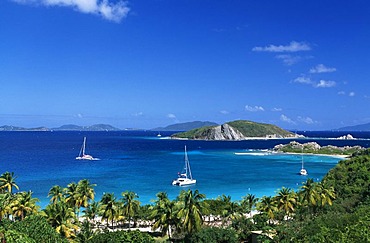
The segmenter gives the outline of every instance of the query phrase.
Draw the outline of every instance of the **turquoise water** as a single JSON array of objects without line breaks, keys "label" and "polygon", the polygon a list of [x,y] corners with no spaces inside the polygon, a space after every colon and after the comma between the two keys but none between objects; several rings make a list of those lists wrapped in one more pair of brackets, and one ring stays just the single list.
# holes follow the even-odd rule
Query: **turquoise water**
[{"label": "turquoise water", "polygon": [[[337,164],[339,158],[324,156],[305,155],[304,159],[309,175],[305,177],[297,174],[301,167],[301,155],[286,155],[268,154],[257,150],[271,148],[277,144],[290,142],[287,140],[268,140],[229,142],[201,141],[191,141],[162,139],[170,133],[161,132],[162,138],[157,138],[157,132],[139,132],[0,132],[0,172],[11,171],[17,176],[16,181],[22,191],[32,190],[34,196],[40,199],[40,204],[43,208],[49,201],[47,195],[50,188],[55,185],[66,187],[69,182],[76,182],[85,178],[96,184],[96,200],[99,200],[104,192],[112,192],[118,197],[126,190],[135,191],[139,196],[139,200],[144,204],[150,203],[150,199],[155,199],[155,193],[162,191],[167,192],[170,198],[174,199],[182,189],[197,189],[209,198],[214,198],[223,194],[231,196],[233,200],[239,200],[248,193],[254,194],[258,197],[265,195],[274,195],[277,190],[283,186],[297,190],[308,177],[318,181],[332,168]],[[176,178],[178,172],[182,169],[184,161],[184,148],[186,144],[193,175],[198,184],[186,188],[182,188],[171,185],[172,180]],[[76,160],[84,136],[87,136],[87,152],[100,160],[88,161]],[[234,153],[244,153],[239,155]]]}]

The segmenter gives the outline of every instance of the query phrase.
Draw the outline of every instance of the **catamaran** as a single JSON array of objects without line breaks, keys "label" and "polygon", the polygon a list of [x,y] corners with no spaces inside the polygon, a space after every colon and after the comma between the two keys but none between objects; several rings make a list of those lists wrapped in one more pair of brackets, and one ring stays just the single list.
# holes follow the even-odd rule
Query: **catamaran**
[{"label": "catamaran", "polygon": [[94,158],[93,156],[86,154],[85,155],[86,143],[86,137],[84,137],[83,143],[81,147],[81,149],[79,154],[80,155],[75,158],[78,160],[99,160],[98,158]]},{"label": "catamaran", "polygon": [[191,169],[190,170],[190,165],[187,154],[186,145],[185,148],[185,164],[183,172],[179,173],[178,174],[178,178],[174,180],[173,179],[172,185],[181,186],[191,185],[196,183],[196,180],[192,178]]},{"label": "catamaran", "polygon": [[299,173],[300,175],[304,175],[304,176],[308,175],[306,168],[305,170],[304,168],[303,153],[303,149],[302,152],[302,160],[301,164],[302,162],[302,167]]}]

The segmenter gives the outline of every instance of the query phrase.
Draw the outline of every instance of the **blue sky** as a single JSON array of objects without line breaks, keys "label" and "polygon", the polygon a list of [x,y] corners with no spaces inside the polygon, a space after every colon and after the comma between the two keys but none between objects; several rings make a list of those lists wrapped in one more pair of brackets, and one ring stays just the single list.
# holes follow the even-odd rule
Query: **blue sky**
[{"label": "blue sky", "polygon": [[243,119],[274,124],[287,129],[308,130],[323,130],[370,122],[370,14],[370,2],[366,0],[342,1],[312,1],[290,0],[277,1],[255,0],[132,0],[126,1],[104,0],[1,0],[0,8],[0,125],[12,125],[28,127],[44,126],[57,127],[66,124],[88,125],[106,123],[121,128],[149,128],[197,120],[221,123],[239,119]]}]

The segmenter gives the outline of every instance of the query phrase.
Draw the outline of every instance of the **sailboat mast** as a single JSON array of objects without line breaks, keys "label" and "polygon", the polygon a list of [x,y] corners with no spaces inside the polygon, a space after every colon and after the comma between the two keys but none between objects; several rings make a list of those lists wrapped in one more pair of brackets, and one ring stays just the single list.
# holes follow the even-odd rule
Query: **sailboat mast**
[{"label": "sailboat mast", "polygon": [[190,165],[187,154],[186,145],[185,148],[185,169],[187,177],[188,177],[188,173],[189,175],[189,177],[192,181],[192,176],[191,172]]},{"label": "sailboat mast", "polygon": [[82,151],[82,155],[85,155],[85,149],[86,141],[86,137],[84,137],[83,146]]},{"label": "sailboat mast", "polygon": [[302,170],[304,167],[303,154],[303,146],[302,149],[301,157],[302,165]]}]

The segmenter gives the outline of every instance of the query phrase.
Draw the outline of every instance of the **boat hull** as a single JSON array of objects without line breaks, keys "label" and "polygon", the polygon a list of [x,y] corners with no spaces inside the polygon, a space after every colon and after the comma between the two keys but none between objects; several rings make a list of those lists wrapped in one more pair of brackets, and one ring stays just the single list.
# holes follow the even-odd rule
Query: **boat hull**
[{"label": "boat hull", "polygon": [[183,178],[175,180],[172,183],[172,185],[179,186],[184,186],[196,184],[196,180],[192,179],[181,179]]},{"label": "boat hull", "polygon": [[76,160],[99,160],[99,159],[91,157],[93,156],[87,155],[82,155],[84,156],[80,156],[76,157]]},{"label": "boat hull", "polygon": [[305,169],[301,169],[299,173],[299,174],[304,176],[308,175],[307,171]]}]

